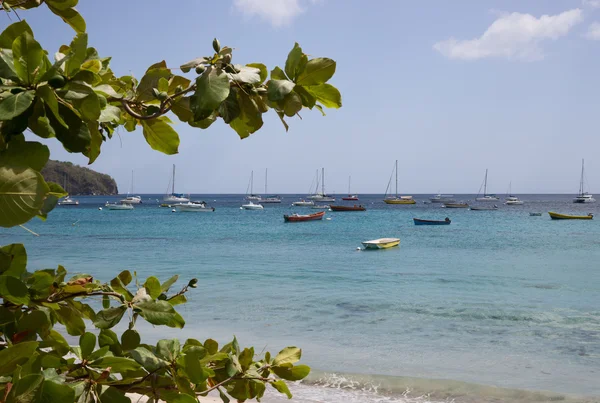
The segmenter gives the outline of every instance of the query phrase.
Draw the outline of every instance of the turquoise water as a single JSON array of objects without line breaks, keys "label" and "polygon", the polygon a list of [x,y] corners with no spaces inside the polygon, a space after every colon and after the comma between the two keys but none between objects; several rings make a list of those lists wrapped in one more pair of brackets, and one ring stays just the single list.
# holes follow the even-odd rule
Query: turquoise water
[{"label": "turquoise water", "polygon": [[[567,195],[523,196],[526,206],[501,206],[499,211],[444,210],[435,204],[422,204],[423,196],[415,206],[386,206],[378,195],[360,197],[368,212],[326,212],[327,220],[304,223],[284,223],[281,215],[306,209],[288,207],[297,197],[287,195],[281,205],[267,205],[264,211],[240,211],[242,196],[204,195],[199,197],[217,208],[214,213],[176,213],[156,205],[156,196],[144,196],[145,204],[132,211],[97,210],[109,198],[80,196],[81,206],[56,208],[47,222],[33,221],[26,226],[42,236],[36,238],[19,228],[0,231],[0,243],[26,242],[31,269],[64,265],[70,272],[89,272],[106,281],[123,269],[135,270],[141,278],[154,274],[163,280],[174,274],[200,279],[200,286],[189,295],[190,302],[180,309],[187,322],[185,329],[175,332],[158,328],[151,337],[214,337],[225,343],[235,334],[242,343],[275,352],[289,344],[303,347],[303,361],[318,371],[308,384],[295,386],[297,402],[354,401],[428,401],[432,399],[463,401],[495,401],[488,389],[462,384],[449,387],[437,378],[510,388],[592,396],[588,401],[600,401],[600,221],[550,221],[546,211],[597,213],[600,205],[573,205]],[[357,251],[361,241],[381,237],[401,237],[401,247],[382,251]],[[451,217],[451,226],[413,226],[412,217],[440,219]],[[545,212],[542,217],[529,217],[531,211]],[[423,378],[422,382],[401,377]],[[531,394],[522,401],[535,400]],[[367,374],[380,375],[365,380]]]}]

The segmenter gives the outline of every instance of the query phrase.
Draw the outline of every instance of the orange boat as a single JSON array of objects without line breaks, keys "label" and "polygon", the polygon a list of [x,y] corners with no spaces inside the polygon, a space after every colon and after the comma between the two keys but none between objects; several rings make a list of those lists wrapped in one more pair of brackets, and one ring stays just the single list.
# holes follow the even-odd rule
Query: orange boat
[{"label": "orange boat", "polygon": [[325,214],[326,213],[323,211],[312,214],[300,215],[295,213],[290,215],[284,215],[284,221],[287,222],[296,222],[307,221],[322,220],[322,219]]},{"label": "orange boat", "polygon": [[345,205],[330,205],[330,209],[333,211],[366,211],[366,209],[364,206],[360,205],[347,206]]}]

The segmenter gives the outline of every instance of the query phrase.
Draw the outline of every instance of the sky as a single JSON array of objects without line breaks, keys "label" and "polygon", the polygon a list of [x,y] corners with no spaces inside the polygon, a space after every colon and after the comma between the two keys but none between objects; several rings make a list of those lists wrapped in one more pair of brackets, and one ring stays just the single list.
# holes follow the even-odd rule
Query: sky
[{"label": "sky", "polygon": [[[122,193],[128,192],[134,171],[134,193],[165,193],[173,164],[177,166],[176,192],[190,193],[245,193],[252,169],[256,193],[264,189],[264,169],[269,169],[268,193],[307,193],[317,168],[326,168],[326,192],[345,193],[348,189],[348,177],[352,176],[352,193],[384,193],[396,158],[399,162],[399,193],[477,193],[489,168],[488,191],[502,194],[512,181],[512,193],[577,193],[582,161],[585,157],[588,191],[600,193],[600,99],[600,0],[407,1],[385,0],[243,0],[155,2],[144,0],[81,0],[77,8],[87,21],[90,45],[97,48],[101,56],[112,56],[112,67],[117,75],[132,74],[140,78],[148,66],[163,59],[173,68],[212,51],[213,36],[234,49],[233,63],[263,62],[270,68],[284,65],[288,52],[297,41],[311,57],[326,56],[337,61],[337,70],[330,82],[342,92],[343,108],[328,111],[324,118],[317,110],[301,112],[302,119],[289,119],[290,130],[286,133],[274,112],[266,113],[263,129],[244,140],[220,120],[205,131],[180,123],[175,126],[181,137],[180,153],[170,157],[150,149],[139,130],[132,133],[124,131],[102,146],[102,154],[90,168],[114,176]],[[36,37],[51,54],[72,40],[73,31],[44,7],[19,13],[33,28]],[[86,165],[86,158],[66,152],[55,139],[49,142],[51,158]],[[11,23],[3,16],[0,29]]]}]

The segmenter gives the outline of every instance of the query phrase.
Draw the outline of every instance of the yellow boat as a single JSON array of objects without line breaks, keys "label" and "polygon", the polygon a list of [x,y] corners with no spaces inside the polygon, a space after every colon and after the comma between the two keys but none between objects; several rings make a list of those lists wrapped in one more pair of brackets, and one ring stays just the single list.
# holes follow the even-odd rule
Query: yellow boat
[{"label": "yellow boat", "polygon": [[553,212],[548,212],[551,218],[556,220],[563,219],[578,219],[589,220],[593,219],[593,215],[594,214],[590,213],[587,215],[582,216],[570,215],[561,214]]},{"label": "yellow boat", "polygon": [[362,242],[366,249],[385,249],[393,247],[398,246],[401,240],[397,238],[381,238],[373,240]]},{"label": "yellow boat", "polygon": [[402,205],[409,205],[416,204],[416,201],[410,196],[398,196],[398,160],[396,160],[394,169],[392,175],[395,171],[396,182],[395,189],[395,196],[388,195],[388,190],[392,190],[390,188],[392,178],[391,176],[386,189],[386,193],[384,199],[385,204]]}]

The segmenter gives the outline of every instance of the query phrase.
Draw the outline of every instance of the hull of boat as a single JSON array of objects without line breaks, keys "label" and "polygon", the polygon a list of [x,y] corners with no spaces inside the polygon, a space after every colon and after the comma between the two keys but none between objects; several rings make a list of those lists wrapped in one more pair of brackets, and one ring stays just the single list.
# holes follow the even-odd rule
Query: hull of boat
[{"label": "hull of boat", "polygon": [[347,201],[357,201],[359,200],[358,196],[348,196],[346,197],[342,197],[342,200]]},{"label": "hull of boat", "polygon": [[316,202],[334,202],[335,200],[335,198],[327,196],[313,195],[309,197],[312,200]]},{"label": "hull of boat", "polygon": [[448,208],[469,208],[469,206],[468,204],[460,203],[447,203],[449,204],[444,204],[443,207]]},{"label": "hull of boat", "polygon": [[292,204],[293,206],[304,207],[309,207],[314,205],[314,202],[310,201],[299,201],[297,202],[293,202]]},{"label": "hull of boat", "polygon": [[583,216],[569,215],[568,215],[552,212],[547,213],[549,214],[551,218],[556,220],[565,219],[574,219],[585,220],[589,220],[593,219],[593,215],[591,213],[588,215]]},{"label": "hull of boat", "polygon": [[263,203],[272,203],[272,204],[276,203],[280,203],[283,202],[279,199],[273,200],[266,199],[262,199],[261,202],[261,203],[265,204]]},{"label": "hull of boat", "polygon": [[532,216],[540,216],[543,214],[541,213],[533,212],[528,215]]},{"label": "hull of boat", "polygon": [[498,208],[496,207],[470,207],[470,210],[475,211],[491,211],[498,210]]},{"label": "hull of boat", "polygon": [[305,215],[291,214],[293,215],[284,215],[284,221],[287,222],[300,222],[309,221],[322,220],[323,216],[324,216],[325,212],[317,212],[317,213]]},{"label": "hull of boat", "polygon": [[317,209],[326,210],[330,208],[330,206],[328,205],[314,205],[310,207],[313,209]]},{"label": "hull of boat", "polygon": [[492,202],[499,201],[499,198],[497,197],[480,197],[475,199],[477,200],[475,201],[484,202]]},{"label": "hull of boat", "polygon": [[339,206],[331,205],[328,207],[333,211],[366,211],[365,207],[361,205],[349,206],[345,206],[337,205]]},{"label": "hull of boat", "polygon": [[261,199],[261,197],[259,196],[248,196],[247,195],[246,200],[253,201],[260,201]]},{"label": "hull of boat", "polygon": [[126,204],[142,204],[142,200],[140,199],[124,199],[119,201],[121,202],[119,203]]},{"label": "hull of boat", "polygon": [[77,201],[74,201],[70,202],[59,202],[58,205],[63,206],[78,206],[79,204],[79,202]]},{"label": "hull of boat", "polygon": [[367,249],[386,249],[398,246],[400,242],[400,239],[394,238],[382,238],[374,240],[362,242],[363,246]]},{"label": "hull of boat", "polygon": [[596,200],[593,198],[575,198],[574,200],[573,198],[573,203],[594,203]]},{"label": "hull of boat", "polygon": [[407,205],[416,204],[416,201],[412,199],[384,199],[384,202],[387,204],[398,205]]},{"label": "hull of boat", "polygon": [[182,202],[183,203],[191,201],[188,199],[190,198],[183,197],[171,196],[167,196],[162,200],[169,203],[178,203]]},{"label": "hull of boat", "polygon": [[259,204],[255,204],[251,205],[243,205],[242,208],[246,210],[262,210],[263,208],[263,206]]},{"label": "hull of boat", "polygon": [[452,222],[451,221],[450,219],[442,220],[427,220],[415,218],[413,218],[414,224],[417,225],[448,225]]},{"label": "hull of boat", "polygon": [[175,207],[178,211],[185,212],[214,212],[216,208],[210,207],[202,207],[194,206],[180,205],[176,205]]},{"label": "hull of boat", "polygon": [[525,202],[518,200],[520,201],[507,201],[503,204],[508,205],[523,205],[524,203]]},{"label": "hull of boat", "polygon": [[135,208],[131,205],[127,204],[116,205],[108,204],[110,205],[105,205],[106,208],[110,210],[132,210]]}]

